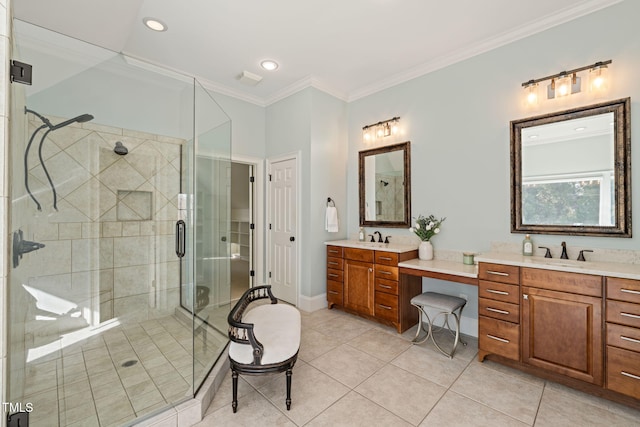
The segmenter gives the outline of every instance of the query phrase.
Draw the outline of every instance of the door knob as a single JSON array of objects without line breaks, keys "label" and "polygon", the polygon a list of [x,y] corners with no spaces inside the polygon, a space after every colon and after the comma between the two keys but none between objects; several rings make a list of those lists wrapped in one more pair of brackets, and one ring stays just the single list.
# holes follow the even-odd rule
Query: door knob
[{"label": "door knob", "polygon": [[222,236],[221,239],[222,242],[226,242],[227,240],[226,236]]},{"label": "door knob", "polygon": [[296,241],[295,240],[295,237],[291,236],[289,240],[292,242]]}]

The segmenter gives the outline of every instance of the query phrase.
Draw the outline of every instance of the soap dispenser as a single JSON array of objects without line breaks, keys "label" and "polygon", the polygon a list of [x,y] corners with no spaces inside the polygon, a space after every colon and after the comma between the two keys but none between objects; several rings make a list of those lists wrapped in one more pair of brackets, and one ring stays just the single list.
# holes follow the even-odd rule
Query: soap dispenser
[{"label": "soap dispenser", "polygon": [[363,227],[360,227],[359,232],[359,240],[360,242],[364,242],[365,240],[365,231]]},{"label": "soap dispenser", "polygon": [[525,256],[532,256],[533,254],[533,243],[531,239],[529,234],[526,234],[524,241],[523,239],[522,254]]}]

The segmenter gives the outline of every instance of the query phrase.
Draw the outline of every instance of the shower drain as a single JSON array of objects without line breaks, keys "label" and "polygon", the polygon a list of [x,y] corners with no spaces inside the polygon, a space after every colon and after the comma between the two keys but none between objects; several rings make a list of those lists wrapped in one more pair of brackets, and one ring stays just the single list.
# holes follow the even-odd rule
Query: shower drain
[{"label": "shower drain", "polygon": [[121,367],[130,367],[136,364],[137,364],[138,361],[136,360],[129,360],[122,363]]}]

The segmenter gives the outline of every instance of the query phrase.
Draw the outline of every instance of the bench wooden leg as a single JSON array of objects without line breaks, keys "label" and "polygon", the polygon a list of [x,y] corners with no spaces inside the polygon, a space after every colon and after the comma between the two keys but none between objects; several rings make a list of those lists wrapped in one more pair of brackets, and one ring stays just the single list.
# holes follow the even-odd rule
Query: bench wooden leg
[{"label": "bench wooden leg", "polygon": [[238,377],[238,372],[234,370],[232,370],[232,390],[233,396],[232,405],[233,413],[236,413],[238,404],[237,399]]},{"label": "bench wooden leg", "polygon": [[292,371],[293,370],[289,369],[286,372],[286,388],[287,386],[286,395],[286,404],[287,410],[290,410],[291,404],[291,385]]}]

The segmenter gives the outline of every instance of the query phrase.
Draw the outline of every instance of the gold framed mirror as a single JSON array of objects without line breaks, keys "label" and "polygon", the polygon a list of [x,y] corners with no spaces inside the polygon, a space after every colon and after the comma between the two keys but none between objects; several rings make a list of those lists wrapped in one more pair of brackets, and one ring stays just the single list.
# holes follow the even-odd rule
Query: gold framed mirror
[{"label": "gold framed mirror", "polygon": [[617,237],[631,237],[631,177],[630,98],[617,100],[519,120],[511,121],[511,232],[516,233],[560,234]]},{"label": "gold framed mirror", "polygon": [[410,177],[411,173],[410,142],[401,143],[359,152],[359,202],[360,226],[405,227],[410,227],[411,197],[411,188]]}]

